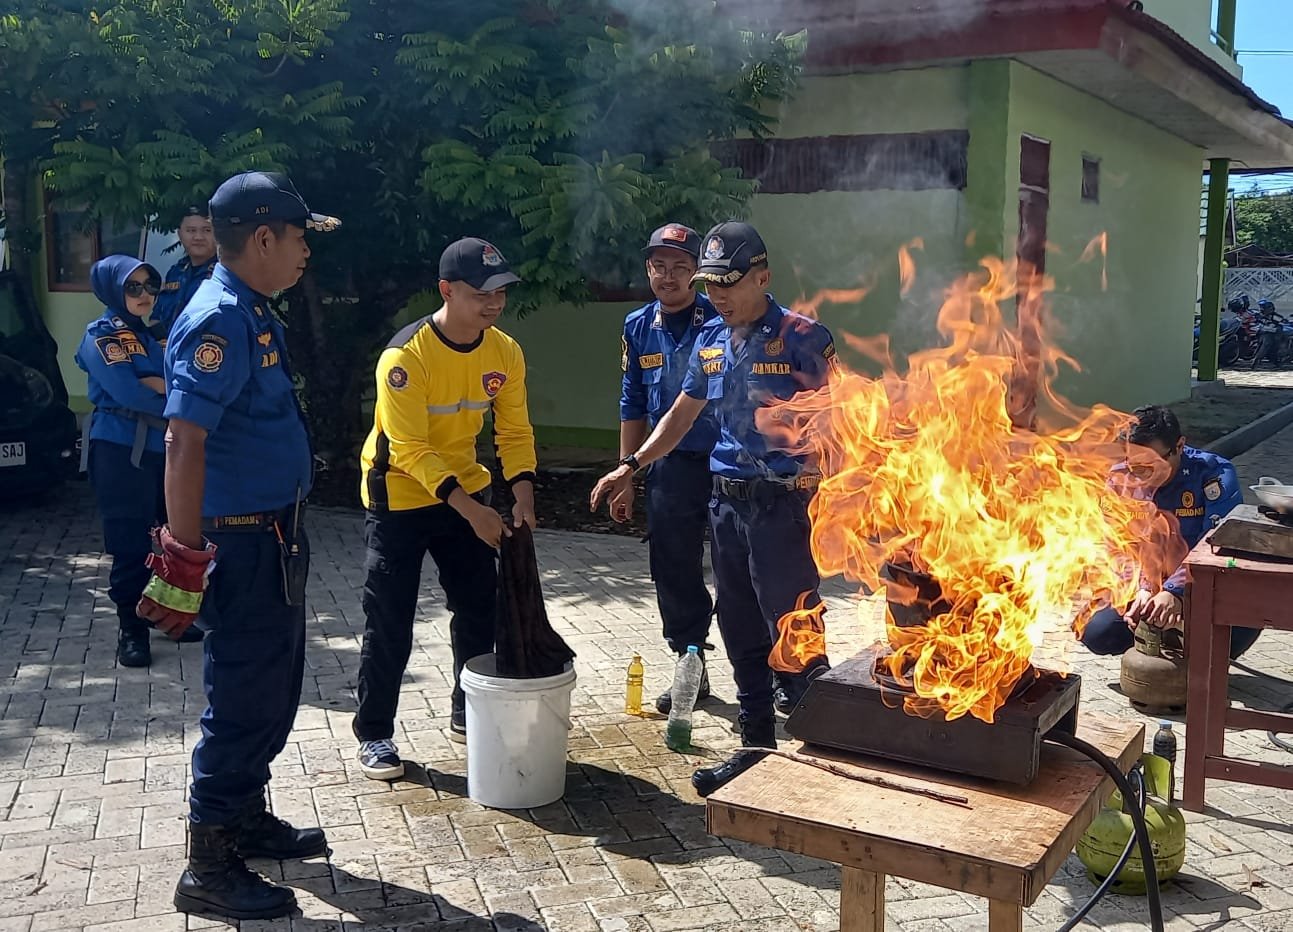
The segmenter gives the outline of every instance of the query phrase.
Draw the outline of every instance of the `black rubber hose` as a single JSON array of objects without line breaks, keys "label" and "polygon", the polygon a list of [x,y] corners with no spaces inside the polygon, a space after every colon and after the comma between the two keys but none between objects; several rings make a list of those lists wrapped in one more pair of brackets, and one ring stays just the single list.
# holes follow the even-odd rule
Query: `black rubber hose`
[{"label": "black rubber hose", "polygon": [[[1293,681],[1260,671],[1232,659],[1231,665],[1249,674],[1275,682],[1293,689]],[[1275,731],[1268,731],[1267,735],[1270,742],[1277,747],[1287,752],[1293,753],[1293,743],[1281,738]],[[1280,708],[1279,712],[1287,714],[1293,713],[1293,701]]]},{"label": "black rubber hose", "polygon": [[[1144,813],[1132,806],[1132,818],[1135,838],[1139,844],[1146,883],[1151,929],[1155,932],[1163,932],[1164,924],[1153,850]],[[1115,762],[1093,745],[1072,735],[1057,730],[1046,734],[1045,740],[1065,746],[1084,754],[1103,768],[1113,780],[1125,799],[1135,799],[1137,795],[1127,778],[1120,770]]]},{"label": "black rubber hose", "polygon": [[[1092,895],[1078,910],[1074,915],[1059,928],[1056,932],[1071,932],[1106,894],[1116,881],[1129,859],[1137,843],[1137,837],[1133,831],[1112,870],[1099,885]],[[1134,782],[1137,790],[1137,805],[1142,815],[1147,805],[1147,794],[1143,779],[1139,771],[1134,769],[1128,776],[1130,782]]]}]

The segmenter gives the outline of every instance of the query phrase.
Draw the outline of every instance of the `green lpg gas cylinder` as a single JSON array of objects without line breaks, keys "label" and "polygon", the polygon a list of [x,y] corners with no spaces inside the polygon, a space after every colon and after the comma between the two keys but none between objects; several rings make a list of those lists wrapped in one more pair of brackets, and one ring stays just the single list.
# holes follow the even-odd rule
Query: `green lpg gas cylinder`
[{"label": "green lpg gas cylinder", "polygon": [[[1159,884],[1172,878],[1181,870],[1185,857],[1186,824],[1182,814],[1168,799],[1170,775],[1167,760],[1146,754],[1142,758],[1149,797],[1145,815]],[[1133,821],[1130,814],[1122,811],[1123,801],[1120,793],[1115,792],[1077,844],[1076,851],[1093,882],[1098,883],[1110,874],[1133,832]],[[1115,893],[1129,895],[1146,893],[1146,881],[1138,845],[1110,890]]]}]

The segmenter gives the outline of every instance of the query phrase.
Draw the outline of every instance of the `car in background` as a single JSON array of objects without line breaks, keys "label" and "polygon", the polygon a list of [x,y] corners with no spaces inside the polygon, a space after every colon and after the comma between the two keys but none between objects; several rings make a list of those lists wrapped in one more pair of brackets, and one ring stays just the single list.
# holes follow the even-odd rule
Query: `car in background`
[{"label": "car in background", "polygon": [[78,435],[76,418],[68,405],[68,395],[57,361],[57,346],[17,274],[0,268],[0,501],[45,491],[76,475],[79,465],[77,449]]}]

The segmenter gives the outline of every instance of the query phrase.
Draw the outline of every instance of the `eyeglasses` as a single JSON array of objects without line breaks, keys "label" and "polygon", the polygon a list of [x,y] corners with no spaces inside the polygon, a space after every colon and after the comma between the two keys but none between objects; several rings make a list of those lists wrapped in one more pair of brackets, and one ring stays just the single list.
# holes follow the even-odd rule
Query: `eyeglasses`
[{"label": "eyeglasses", "polygon": [[662,278],[691,278],[695,273],[695,266],[690,266],[676,265],[666,266],[659,264],[651,263],[650,268],[653,273]]},{"label": "eyeglasses", "polygon": [[131,281],[126,282],[123,289],[125,295],[132,298],[137,298],[141,296],[145,293],[155,296],[160,293],[160,285],[154,281],[150,280],[145,282]]}]

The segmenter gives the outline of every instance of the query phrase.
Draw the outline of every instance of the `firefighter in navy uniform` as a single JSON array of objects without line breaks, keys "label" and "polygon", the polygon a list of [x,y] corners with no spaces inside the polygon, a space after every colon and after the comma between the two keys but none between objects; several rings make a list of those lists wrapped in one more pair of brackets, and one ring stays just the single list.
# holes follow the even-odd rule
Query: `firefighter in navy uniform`
[{"label": "firefighter in navy uniform", "polygon": [[493,652],[497,593],[496,551],[509,526],[489,502],[490,470],[476,460],[476,442],[488,410],[493,412],[495,442],[504,477],[513,491],[512,527],[534,526],[535,445],[528,414],[524,356],[517,342],[493,326],[505,307],[507,288],[519,281],[496,246],[473,236],[451,244],[440,257],[441,309],[399,330],[378,359],[374,424],[361,453],[366,552],[363,603],[366,621],[358,678],[358,707],[351,726],[359,742],[357,756],[364,774],[375,780],[395,780],[404,774],[404,763],[393,740],[400,687],[410,655],[422,563],[428,552],[436,565],[451,615],[450,636],[454,667],[449,738],[466,741],[465,703],[458,677],[468,659]]},{"label": "firefighter in navy uniform", "polygon": [[96,262],[91,271],[92,290],[105,307],[104,314],[89,325],[74,360],[87,373],[88,397],[96,410],[86,419],[81,458],[94,488],[103,524],[104,548],[113,557],[108,595],[117,608],[119,623],[117,658],[121,666],[142,667],[151,664],[148,623],[139,617],[135,609],[151,573],[145,562],[151,550],[150,531],[163,521],[164,412],[163,349],[143,322],[152,307],[160,285],[160,276],[152,266],[130,256],[113,255]]},{"label": "firefighter in navy uniform", "polygon": [[312,453],[304,418],[295,393],[282,327],[270,310],[268,296],[296,285],[310,256],[305,229],[330,230],[339,222],[311,212],[285,175],[248,171],[226,180],[209,203],[221,260],[174,323],[165,357],[168,426],[165,492],[169,523],[156,535],[160,553],[150,558],[153,572],[139,610],[174,637],[193,623],[200,609],[205,636],[204,688],[208,704],[199,721],[202,734],[193,751],[188,823],[189,857],[173,898],[178,911],[249,919],[283,917],[296,907],[292,890],[274,885],[246,867],[245,857],[298,858],[325,854],[328,842],[319,828],[299,830],[268,812],[265,795],[272,761],[285,746],[299,703],[304,664],[305,630],[304,586],[310,557],[302,506],[312,482]]},{"label": "firefighter in navy uniform", "polygon": [[[670,223],[655,231],[645,249],[648,280],[657,299],[627,315],[622,336],[622,387],[620,405],[620,456],[636,451],[680,394],[698,332],[717,315],[712,304],[691,285],[700,251],[700,235],[684,225]],[[673,450],[650,466],[645,483],[650,568],[666,641],[672,651],[682,656],[691,644],[706,649],[714,605],[704,579],[704,544],[712,482],[709,467],[710,454],[719,436],[714,414],[705,411]],[[632,487],[614,508],[612,518],[625,522],[632,511]],[[658,711],[668,715],[673,701],[668,689],[655,700]],[[698,700],[710,696],[708,673],[703,667]]]},{"label": "firefighter in navy uniform", "polygon": [[[613,511],[632,482],[632,473],[671,452],[710,403],[716,412],[721,435],[710,459],[712,491],[709,512],[719,625],[738,690],[740,732],[746,748],[776,748],[772,679],[769,664],[779,619],[796,608],[818,609],[809,621],[824,636],[818,572],[810,550],[807,504],[821,477],[805,457],[780,452],[757,427],[755,413],[763,405],[826,385],[835,354],[831,333],[821,324],[783,308],[765,290],[770,280],[766,247],[753,226],[730,221],[714,227],[703,239],[696,281],[703,281],[719,316],[704,326],[698,336],[682,393],[642,446],[596,484],[589,501],[593,509],[608,495]],[[749,767],[762,756],[756,751],[741,751],[719,766],[696,771],[691,782],[705,796]],[[786,681],[796,703],[812,678],[830,668],[825,653],[807,659],[801,672]]]},{"label": "firefighter in navy uniform", "polygon": [[155,336],[164,343],[178,315],[189,302],[202,282],[210,278],[217,260],[215,238],[207,209],[191,205],[186,210],[178,228],[178,239],[186,254],[168,272],[151,316]]},{"label": "firefighter in navy uniform", "polygon": [[[1149,405],[1135,410],[1136,421],[1126,435],[1131,450],[1124,469],[1140,482],[1152,487],[1154,503],[1160,510],[1174,516],[1186,545],[1191,549],[1243,500],[1236,471],[1229,459],[1186,445],[1177,417],[1167,406]],[[1157,628],[1179,631],[1183,628],[1183,601],[1189,573],[1183,564],[1159,587],[1144,587],[1126,610],[1107,607],[1095,613],[1082,631],[1081,642],[1094,653],[1105,655],[1122,654],[1134,645],[1134,628],[1143,622]],[[1231,660],[1239,657],[1256,642],[1260,629],[1233,627],[1231,637]]]}]

